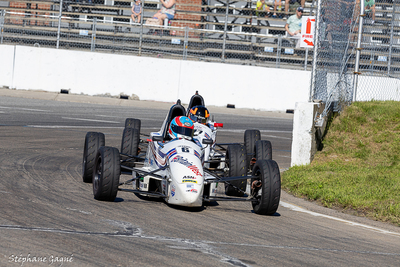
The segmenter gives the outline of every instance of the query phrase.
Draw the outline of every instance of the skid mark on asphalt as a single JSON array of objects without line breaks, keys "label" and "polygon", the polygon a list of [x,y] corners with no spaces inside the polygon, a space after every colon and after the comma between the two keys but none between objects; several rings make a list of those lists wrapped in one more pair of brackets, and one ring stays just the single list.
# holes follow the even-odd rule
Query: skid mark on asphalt
[{"label": "skid mark on asphalt", "polygon": [[[310,211],[301,207],[287,203],[280,201],[280,205],[291,210],[308,214],[313,215],[311,216],[321,217],[333,220],[344,223],[349,225],[366,229],[376,232],[390,235],[400,237],[400,233],[393,232],[378,228],[363,224],[354,222],[331,216],[315,212]],[[398,255],[400,254],[395,254]]]},{"label": "skid mark on asphalt", "polygon": [[[236,266],[251,266],[231,256],[218,252],[215,246],[219,245],[240,246],[246,247],[263,248],[276,249],[313,251],[328,252],[343,253],[364,254],[390,256],[400,256],[400,253],[391,253],[375,251],[361,251],[353,250],[331,249],[312,247],[303,247],[289,246],[256,244],[236,243],[222,242],[202,240],[191,240],[189,239],[147,235],[142,232],[141,228],[133,226],[132,223],[112,220],[102,220],[112,225],[121,228],[121,230],[114,232],[104,232],[82,231],[49,228],[31,227],[12,225],[0,225],[0,230],[13,230],[30,231],[45,232],[67,234],[90,235],[97,235],[113,237],[126,237],[139,238],[164,242],[175,243],[167,247],[176,249],[189,250],[196,250],[205,254],[209,254],[218,257],[223,262]],[[352,225],[361,225],[345,220],[341,220]],[[324,216],[324,215],[312,212],[317,216],[329,217],[336,218],[331,216]],[[285,207],[292,206],[297,207],[284,202]],[[386,233],[393,233],[391,232],[375,228],[374,229],[380,230]],[[374,228],[372,227],[365,226],[368,228]],[[305,210],[300,208],[298,209]]]}]

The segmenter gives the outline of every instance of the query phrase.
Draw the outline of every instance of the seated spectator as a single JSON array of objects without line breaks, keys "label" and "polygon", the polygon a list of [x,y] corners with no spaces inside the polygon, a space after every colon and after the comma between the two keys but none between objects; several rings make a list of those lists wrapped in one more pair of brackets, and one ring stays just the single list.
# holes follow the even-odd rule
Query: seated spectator
[{"label": "seated spectator", "polygon": [[[276,18],[277,16],[276,11],[278,8],[278,11],[281,11],[282,0],[274,0],[274,10],[273,10],[274,12],[272,16],[272,17]],[[286,4],[287,0],[285,2]]]},{"label": "seated spectator", "polygon": [[131,17],[133,22],[140,23],[141,21],[141,15],[142,11],[141,0],[136,0],[136,1],[133,5],[131,10],[132,12],[132,13]]},{"label": "seated spectator", "polygon": [[372,24],[374,24],[375,20],[375,0],[365,0],[364,9],[365,7],[365,13],[367,16],[372,18]]},{"label": "seated spectator", "polygon": [[[265,0],[258,0],[256,4],[256,15],[260,17],[261,16],[268,17],[268,15],[270,12],[270,8],[265,2]],[[263,12],[258,12],[260,11],[265,11]]]},{"label": "seated spectator", "polygon": [[305,4],[305,0],[286,0],[285,3],[285,8],[286,16],[282,17],[285,19],[289,18],[288,17],[287,13],[295,13],[298,7],[300,7],[300,6],[304,8]]},{"label": "seated spectator", "polygon": [[153,17],[154,19],[158,19],[160,25],[163,25],[163,21],[167,18],[169,19],[167,20],[172,20],[174,18],[175,12],[176,0],[160,0],[161,4],[162,2],[162,7]]},{"label": "seated spectator", "polygon": [[296,14],[293,15],[289,17],[285,26],[285,28],[288,34],[292,37],[296,39],[297,39],[296,46],[296,48],[299,48],[300,46],[301,27],[302,23],[303,7],[302,8],[301,6],[296,9]]}]

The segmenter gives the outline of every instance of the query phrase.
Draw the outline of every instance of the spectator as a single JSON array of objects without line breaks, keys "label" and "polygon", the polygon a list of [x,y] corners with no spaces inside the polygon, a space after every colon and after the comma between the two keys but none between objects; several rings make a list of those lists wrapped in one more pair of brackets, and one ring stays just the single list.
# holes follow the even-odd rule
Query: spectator
[{"label": "spectator", "polygon": [[296,9],[296,14],[293,15],[289,17],[285,26],[285,28],[288,34],[292,37],[296,39],[297,39],[296,45],[296,49],[300,47],[300,41],[302,20],[303,10],[303,6],[302,8],[301,6]]},{"label": "spectator", "polygon": [[167,17],[169,21],[173,19],[175,14],[175,10],[176,0],[160,0],[161,4],[162,2],[162,8],[152,17],[159,20],[159,24],[163,26],[163,22]]},{"label": "spectator", "polygon": [[[265,2],[265,0],[258,0],[256,4],[256,15],[259,16],[263,16],[268,17],[268,15],[270,12],[270,8]],[[263,12],[258,12],[260,11],[265,11]]]},{"label": "spectator", "polygon": [[131,14],[132,21],[139,23],[141,22],[141,15],[142,11],[141,0],[136,0],[133,5],[131,10],[132,12],[132,16]]},{"label": "spectator", "polygon": [[[375,20],[375,0],[365,0],[364,9],[365,7],[365,13],[367,16],[372,18],[372,24],[374,24]],[[372,12],[372,16],[371,14]]]},{"label": "spectator", "polygon": [[[289,11],[290,13],[294,13],[296,12],[298,7],[300,7],[300,6],[304,8],[305,4],[305,0],[288,0],[286,1],[285,2],[285,9],[286,15],[282,18],[287,19],[288,17],[287,13],[288,15]],[[289,5],[290,3],[290,7]]]}]

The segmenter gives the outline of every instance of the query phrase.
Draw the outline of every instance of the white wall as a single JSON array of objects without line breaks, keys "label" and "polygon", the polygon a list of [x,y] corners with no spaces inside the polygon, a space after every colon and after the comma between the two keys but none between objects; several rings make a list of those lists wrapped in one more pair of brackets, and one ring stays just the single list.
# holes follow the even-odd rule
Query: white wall
[{"label": "white wall", "polygon": [[62,89],[70,89],[70,93],[91,95],[104,94],[118,95],[122,93],[129,96],[135,94],[142,100],[150,100],[170,102],[175,102],[179,97],[185,104],[196,90],[205,98],[207,105],[224,106],[228,104],[233,104],[238,108],[250,108],[271,111],[284,111],[295,108],[295,103],[308,101],[309,93],[310,71],[303,71],[213,63],[175,60],[134,56],[97,53],[21,46],[15,46],[15,61],[13,65],[14,51],[14,46],[0,45],[0,54],[2,61],[0,68],[0,86],[6,86],[17,89],[31,89],[58,92]]},{"label": "white wall", "polygon": [[0,86],[5,85],[11,87],[13,75],[14,63],[14,52],[15,46],[5,45],[1,45],[0,48]]}]

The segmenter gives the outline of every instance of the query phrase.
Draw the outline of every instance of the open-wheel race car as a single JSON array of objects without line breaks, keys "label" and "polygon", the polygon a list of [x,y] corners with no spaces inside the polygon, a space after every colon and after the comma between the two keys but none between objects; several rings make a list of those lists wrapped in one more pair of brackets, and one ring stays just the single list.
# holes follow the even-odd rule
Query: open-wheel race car
[{"label": "open-wheel race car", "polygon": [[[159,131],[145,135],[140,133],[141,123],[139,119],[128,118],[125,122],[120,151],[116,148],[105,146],[105,137],[103,133],[97,132],[87,132],[85,139],[83,158],[83,181],[87,183],[93,183],[93,192],[95,200],[114,201],[118,191],[132,192],[141,196],[163,198],[167,204],[191,207],[202,207],[206,202],[219,201],[250,201],[256,214],[271,215],[275,213],[279,205],[281,185],[279,166],[272,158],[272,150],[270,141],[260,140],[260,130],[246,130],[244,136],[244,143],[216,143],[217,128],[223,127],[208,116],[202,116],[199,112],[204,105],[204,99],[196,93],[192,96],[187,110],[182,106],[179,99],[170,109]],[[128,175],[129,179],[121,182],[120,178]],[[219,184],[225,184],[224,188],[220,190]],[[133,184],[133,188],[126,187]]]}]

